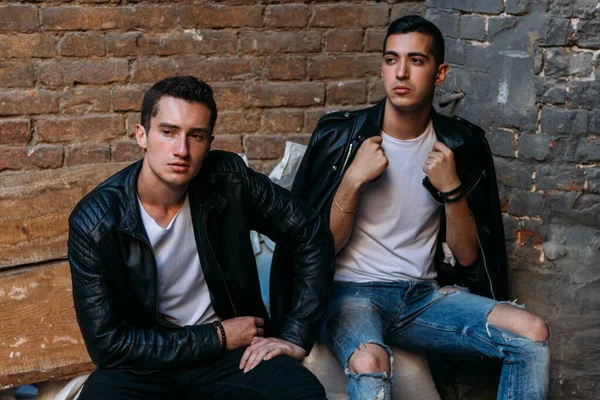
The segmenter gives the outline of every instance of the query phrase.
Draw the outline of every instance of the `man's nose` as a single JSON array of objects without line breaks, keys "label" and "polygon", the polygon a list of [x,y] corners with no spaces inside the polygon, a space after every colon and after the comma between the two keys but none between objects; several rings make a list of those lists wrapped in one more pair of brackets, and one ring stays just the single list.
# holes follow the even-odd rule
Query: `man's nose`
[{"label": "man's nose", "polygon": [[409,78],[408,77],[408,70],[407,63],[404,61],[399,61],[397,65],[396,74],[397,78],[401,80]]},{"label": "man's nose", "polygon": [[183,157],[187,156],[189,152],[189,148],[187,139],[186,135],[180,135],[177,139],[177,140],[175,144],[174,153],[176,156]]}]

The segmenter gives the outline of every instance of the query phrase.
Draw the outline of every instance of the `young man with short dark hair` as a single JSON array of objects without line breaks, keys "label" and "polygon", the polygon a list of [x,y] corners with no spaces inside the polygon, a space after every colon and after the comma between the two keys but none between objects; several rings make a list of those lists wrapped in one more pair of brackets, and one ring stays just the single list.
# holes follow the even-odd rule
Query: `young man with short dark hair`
[{"label": "young man with short dark hair", "polygon": [[[376,106],[359,111],[333,113],[321,119],[312,137],[292,190],[328,219],[334,237],[337,256],[332,299],[322,328],[322,338],[346,370],[351,399],[391,399],[391,352],[388,345],[421,351],[448,354],[476,354],[503,360],[503,366],[498,399],[543,399],[547,397],[549,365],[548,327],[542,319],[514,305],[501,302],[507,295],[506,251],[493,160],[482,130],[466,121],[437,114],[432,106],[435,90],[446,78],[448,66],[444,61],[444,41],[438,27],[420,16],[407,16],[392,22],[385,37],[381,72],[386,98]],[[278,248],[274,257],[273,276],[285,275],[286,250]]]},{"label": "young man with short dark hair", "polygon": [[[248,169],[238,155],[221,151],[210,151],[217,111],[210,86],[192,77],[174,77],[158,82],[145,94],[142,106],[142,124],[136,126],[136,139],[144,151],[144,158],[107,179],[80,202],[71,214],[68,249],[76,314],[88,351],[97,368],[87,381],[79,399],[210,399],[233,398],[256,399],[325,399],[325,393],[317,379],[299,363],[311,348],[326,307],[333,270],[333,244],[331,236],[316,213],[264,176]],[[250,229],[262,232],[294,253],[294,300],[290,308],[277,308],[279,324],[273,324],[262,301],[256,265],[249,236]]]}]

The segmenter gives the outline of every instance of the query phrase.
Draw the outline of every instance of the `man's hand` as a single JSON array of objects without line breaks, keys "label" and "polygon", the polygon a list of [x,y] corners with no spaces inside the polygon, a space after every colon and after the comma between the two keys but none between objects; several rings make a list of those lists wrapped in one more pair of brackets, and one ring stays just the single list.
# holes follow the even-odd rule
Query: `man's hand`
[{"label": "man's hand", "polygon": [[362,185],[375,179],[383,172],[388,165],[388,160],[385,155],[382,146],[382,138],[379,136],[366,139],[361,145],[353,161],[345,174],[345,178],[349,179],[354,183]]},{"label": "man's hand", "polygon": [[301,360],[306,355],[306,351],[302,348],[290,342],[280,339],[271,337],[269,338],[255,337],[252,341],[251,346],[247,348],[242,357],[240,363],[240,369],[244,369],[244,373],[248,372],[258,365],[261,361],[265,361],[282,354],[287,355],[297,360]]},{"label": "man's hand", "polygon": [[[260,337],[264,335],[264,331],[262,327],[264,324],[264,320],[257,317],[247,316],[245,317],[238,317],[222,321],[222,324],[225,331],[227,350],[233,350],[245,346],[249,346],[256,337]],[[219,339],[221,340],[220,334]]]},{"label": "man's hand", "polygon": [[428,157],[422,168],[435,188],[440,192],[448,192],[453,190],[461,184],[456,172],[456,168],[453,151],[442,143],[438,141],[434,145],[432,150],[428,155]]}]

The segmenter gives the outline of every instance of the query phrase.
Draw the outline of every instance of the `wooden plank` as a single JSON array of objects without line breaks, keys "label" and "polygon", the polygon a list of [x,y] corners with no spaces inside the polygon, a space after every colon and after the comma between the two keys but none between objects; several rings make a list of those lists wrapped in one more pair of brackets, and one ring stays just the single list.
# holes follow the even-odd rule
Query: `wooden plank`
[{"label": "wooden plank", "polygon": [[62,379],[92,370],[94,367],[90,360],[77,324],[73,305],[71,279],[68,263],[63,261],[32,268],[26,268],[4,272],[0,277],[0,307],[2,314],[0,321],[0,389],[15,386],[47,380]]},{"label": "wooden plank", "polygon": [[66,258],[66,243],[68,232],[68,217],[73,208],[81,198],[108,177],[130,163],[111,163],[70,167],[59,169],[0,175],[0,269],[10,267]]}]

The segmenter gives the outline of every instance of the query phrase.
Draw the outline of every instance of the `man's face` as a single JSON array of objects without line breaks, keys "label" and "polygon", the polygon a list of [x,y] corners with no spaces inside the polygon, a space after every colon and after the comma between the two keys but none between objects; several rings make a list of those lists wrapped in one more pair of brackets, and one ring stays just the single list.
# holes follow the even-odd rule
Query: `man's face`
[{"label": "man's face", "polygon": [[416,32],[411,32],[404,34],[395,34],[388,37],[386,48],[381,65],[384,88],[389,102],[399,111],[416,111],[430,106],[432,102],[435,88],[444,81],[448,68],[447,64],[437,65],[431,50],[432,37]]},{"label": "man's face", "polygon": [[151,118],[150,130],[148,133],[140,124],[136,128],[136,137],[139,145],[146,150],[144,157],[144,168],[148,168],[146,176],[150,176],[160,182],[176,189],[186,187],[199,171],[203,161],[209,150],[213,138],[210,129],[210,121],[211,113],[208,107],[201,103],[195,102],[190,102],[164,95],[159,101],[157,115]]}]

